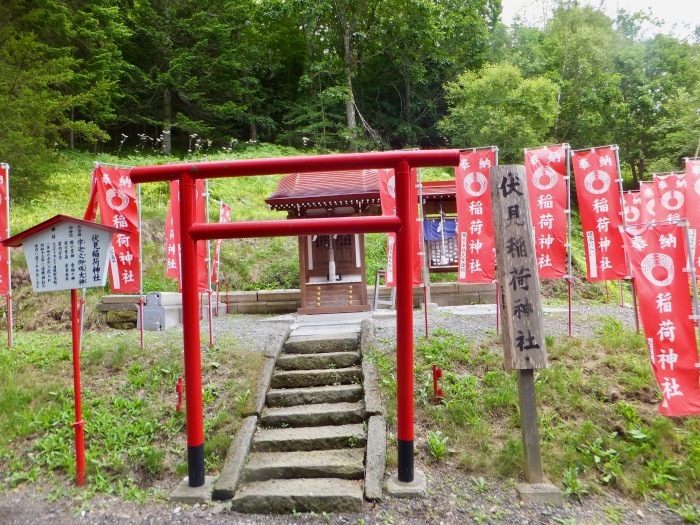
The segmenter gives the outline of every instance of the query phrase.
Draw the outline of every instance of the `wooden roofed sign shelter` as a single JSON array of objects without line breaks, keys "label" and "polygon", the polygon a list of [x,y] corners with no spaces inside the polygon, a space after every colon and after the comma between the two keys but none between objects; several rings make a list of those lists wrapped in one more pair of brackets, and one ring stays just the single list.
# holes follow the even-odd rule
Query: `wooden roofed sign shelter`
[{"label": "wooden roofed sign shelter", "polygon": [[[416,189],[411,168],[434,166],[456,166],[459,161],[459,150],[431,150],[425,151],[396,151],[372,153],[205,162],[136,167],[131,169],[131,178],[134,183],[180,180],[180,229],[182,237],[182,269],[184,370],[185,374],[188,468],[187,484],[192,488],[205,485],[204,462],[204,436],[201,361],[201,350],[196,252],[197,242],[217,239],[284,236],[347,235],[370,233],[395,232],[397,237],[397,431],[398,451],[398,481],[411,483],[414,478],[414,400],[412,283],[413,245],[416,223]],[[196,179],[259,175],[365,170],[394,169],[396,174],[396,216],[352,216],[328,217],[226,223],[197,223],[195,217]]]}]

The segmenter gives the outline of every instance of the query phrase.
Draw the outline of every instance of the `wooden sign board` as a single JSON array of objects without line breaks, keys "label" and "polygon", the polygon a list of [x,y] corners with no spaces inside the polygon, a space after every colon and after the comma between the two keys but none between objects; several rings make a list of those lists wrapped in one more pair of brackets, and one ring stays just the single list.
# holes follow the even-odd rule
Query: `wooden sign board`
[{"label": "wooden sign board", "polygon": [[548,367],[542,319],[540,287],[527,189],[525,169],[521,164],[490,167],[493,214],[496,245],[497,277],[501,292],[501,312],[505,366],[507,370],[539,369]]},{"label": "wooden sign board", "polygon": [[65,216],[59,215],[2,242],[8,246],[23,246],[34,293],[104,286],[106,282],[108,259],[110,254],[112,235],[116,232],[123,234],[121,230]]}]

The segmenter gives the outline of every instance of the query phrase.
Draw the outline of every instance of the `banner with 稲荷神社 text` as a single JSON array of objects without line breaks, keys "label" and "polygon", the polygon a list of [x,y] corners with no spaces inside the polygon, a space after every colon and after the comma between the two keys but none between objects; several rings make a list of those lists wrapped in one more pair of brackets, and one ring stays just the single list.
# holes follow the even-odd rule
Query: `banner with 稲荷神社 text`
[{"label": "banner with \u7a32\u8377\u795e\u793e text", "polygon": [[625,278],[628,273],[619,227],[623,225],[619,169],[616,152],[618,146],[606,146],[572,152],[572,161],[575,179],[583,233],[587,267],[587,280],[592,281],[616,280]]},{"label": "banner with \u7a32\u8377\u795e\u793e text", "polygon": [[141,264],[139,218],[138,206],[135,186],[131,180],[128,168],[105,166],[98,166],[93,170],[92,193],[86,216],[90,220],[94,219],[95,201],[98,205],[102,224],[125,230],[113,236],[108,275],[112,292],[125,293],[141,293]]},{"label": "banner with \u7a32\u8377\u795e\u793e text", "polygon": [[569,144],[557,145],[525,150],[525,170],[527,179],[532,223],[535,236],[535,246],[539,278],[564,278],[568,272],[567,248],[568,240],[568,180],[567,173]]},{"label": "banner with \u7a32\u8377\u795e\u793e text", "polygon": [[496,165],[496,148],[490,147],[461,151],[459,164],[455,169],[457,220],[457,243],[459,251],[458,262],[458,282],[473,283],[492,283],[495,279],[495,268],[496,264],[490,180],[490,168]]},{"label": "banner with \u7a32\u8377\u795e\u793e text", "polygon": [[[2,163],[0,166],[0,240],[6,239],[10,236],[9,221],[9,202],[8,198],[9,192],[9,165]],[[10,292],[10,269],[9,248],[0,243],[0,295],[7,296]]]},{"label": "banner with \u7a32\u8377\u795e\u793e text", "polygon": [[647,306],[640,309],[641,317],[652,366],[656,379],[661,390],[662,400],[659,410],[661,414],[671,416],[700,415],[700,393],[698,355],[688,274],[685,270],[688,266],[684,227],[675,222],[642,226],[624,228],[622,236],[631,266],[640,303]]}]

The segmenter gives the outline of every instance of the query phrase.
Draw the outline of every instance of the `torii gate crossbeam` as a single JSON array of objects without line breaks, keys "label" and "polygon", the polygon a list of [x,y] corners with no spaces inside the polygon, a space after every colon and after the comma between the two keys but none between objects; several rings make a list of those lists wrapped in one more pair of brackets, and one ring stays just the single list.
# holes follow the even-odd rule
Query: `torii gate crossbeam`
[{"label": "torii gate crossbeam", "polygon": [[[414,477],[414,399],[412,284],[412,268],[415,255],[414,243],[417,221],[415,180],[412,176],[412,168],[427,167],[456,166],[459,162],[459,150],[412,150],[370,153],[272,158],[188,163],[134,167],[130,171],[132,182],[139,183],[180,180],[180,215],[183,312],[183,332],[189,487],[199,487],[205,484],[200,327],[198,305],[198,274],[196,262],[196,242],[204,240],[251,237],[293,236],[311,234],[397,232],[397,405],[398,479],[402,482],[412,482]],[[195,181],[199,179],[243,176],[393,168],[396,176],[396,216],[258,221],[215,224],[197,223],[195,219]]]}]

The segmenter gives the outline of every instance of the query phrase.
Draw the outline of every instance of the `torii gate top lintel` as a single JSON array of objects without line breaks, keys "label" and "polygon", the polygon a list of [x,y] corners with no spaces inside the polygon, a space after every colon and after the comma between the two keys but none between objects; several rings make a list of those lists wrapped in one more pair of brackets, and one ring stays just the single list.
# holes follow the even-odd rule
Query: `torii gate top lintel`
[{"label": "torii gate top lintel", "polygon": [[[132,182],[139,183],[180,180],[180,217],[183,317],[183,334],[189,487],[199,487],[205,484],[201,354],[196,246],[197,240],[266,236],[292,236],[313,233],[351,233],[396,232],[397,346],[397,407],[398,479],[402,482],[412,482],[414,477],[413,349],[412,276],[414,237],[417,218],[417,200],[415,179],[411,168],[453,166],[459,165],[460,150],[404,150],[368,153],[236,160],[133,167],[130,172]],[[288,221],[254,221],[220,224],[197,223],[195,219],[196,179],[332,171],[394,168],[396,175],[396,215],[392,217],[345,217]]]},{"label": "torii gate top lintel", "polygon": [[383,169],[396,168],[400,162],[405,161],[411,168],[428,167],[457,166],[459,159],[459,150],[399,150],[384,152],[270,158],[258,159],[243,159],[206,162],[182,163],[148,166],[138,166],[131,169],[131,178],[134,183],[158,182],[178,179],[183,173],[187,173],[195,179],[284,174],[296,172],[302,173],[331,170]]}]

